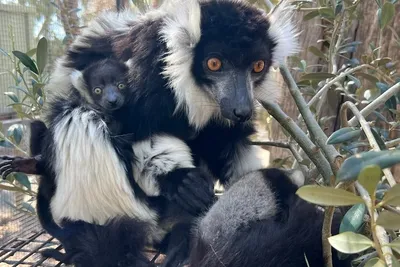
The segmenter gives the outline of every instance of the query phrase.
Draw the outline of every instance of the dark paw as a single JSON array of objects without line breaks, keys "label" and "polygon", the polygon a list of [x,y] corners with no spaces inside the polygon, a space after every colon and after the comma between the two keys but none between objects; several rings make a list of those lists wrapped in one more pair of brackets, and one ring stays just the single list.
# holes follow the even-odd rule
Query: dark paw
[{"label": "dark paw", "polygon": [[2,161],[0,164],[0,173],[3,179],[6,179],[7,176],[14,172],[20,172],[28,174],[37,174],[37,171],[36,166],[37,160],[34,158],[13,157],[7,156],[1,156],[0,159]]},{"label": "dark paw", "polygon": [[8,175],[14,172],[19,172],[18,163],[22,158],[23,157],[21,157],[2,156],[1,155],[0,159],[2,162],[0,164],[0,173],[3,179],[6,179]]},{"label": "dark paw", "polygon": [[210,176],[205,172],[204,172],[199,169],[192,168],[194,169],[185,169],[186,173],[182,173],[181,181],[176,185],[176,190],[172,196],[172,200],[182,207],[185,210],[191,214],[196,215],[208,209],[214,200],[214,183]]}]

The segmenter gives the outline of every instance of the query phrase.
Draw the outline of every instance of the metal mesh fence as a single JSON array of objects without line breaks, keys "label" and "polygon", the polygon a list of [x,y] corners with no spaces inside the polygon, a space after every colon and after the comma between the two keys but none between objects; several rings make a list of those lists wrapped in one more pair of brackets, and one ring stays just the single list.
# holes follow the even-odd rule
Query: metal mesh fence
[{"label": "metal mesh fence", "polygon": [[[50,72],[57,57],[62,55],[70,41],[89,20],[102,11],[108,9],[115,9],[117,3],[125,7],[136,8],[134,1],[130,2],[126,0],[30,0],[0,0],[0,119],[2,126],[1,132],[6,136],[10,126],[17,123],[26,125],[29,120],[21,120],[11,105],[13,101],[6,93],[12,91],[19,100],[25,95],[15,87],[29,87],[23,81],[15,79],[16,65],[12,59],[16,60],[12,52],[19,51],[29,54],[37,45],[40,38],[45,37],[47,41],[47,61],[46,70]],[[43,233],[34,211],[35,204],[34,197],[23,193],[0,189],[0,266],[61,266],[53,262],[42,260],[37,252],[40,248],[51,241],[50,237]],[[0,155],[20,156],[24,155],[24,151],[28,152],[28,146],[29,132],[25,131],[18,150],[4,145],[4,138],[0,137]],[[32,175],[29,179],[32,187],[32,191],[36,191],[37,184],[36,177]],[[33,212],[27,212],[27,206],[31,208]],[[27,72],[22,75],[27,78]],[[136,2],[147,2],[142,0]]]}]

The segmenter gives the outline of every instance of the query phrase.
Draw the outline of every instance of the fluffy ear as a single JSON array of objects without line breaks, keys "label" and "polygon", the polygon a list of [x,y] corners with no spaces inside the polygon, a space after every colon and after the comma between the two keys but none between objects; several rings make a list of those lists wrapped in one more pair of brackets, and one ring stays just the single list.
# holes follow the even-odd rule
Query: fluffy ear
[{"label": "fluffy ear", "polygon": [[83,74],[81,71],[75,70],[70,74],[71,80],[71,82],[74,87],[79,91],[84,91],[86,88],[85,82],[83,78]]},{"label": "fluffy ear", "polygon": [[299,35],[292,20],[293,14],[294,16],[295,9],[288,0],[283,0],[277,7],[273,9],[269,15],[270,27],[268,33],[270,37],[274,39],[277,44],[274,49],[273,54],[273,63],[278,65],[283,63],[286,57],[299,52],[300,49],[297,37]]},{"label": "fluffy ear", "polygon": [[[200,5],[198,0],[166,0],[163,4],[161,8],[167,15],[167,17],[165,21],[165,25],[162,30],[163,38],[166,42],[169,49],[171,45],[183,44],[182,43],[188,44],[193,47],[200,39],[201,32],[200,30],[201,14]],[[177,40],[174,43],[173,40]]]},{"label": "fluffy ear", "polygon": [[81,71],[75,70],[71,72],[70,76],[72,85],[81,95],[81,96],[85,98],[87,102],[92,103],[93,103],[92,97],[90,95],[86,84],[83,77],[83,73]]}]

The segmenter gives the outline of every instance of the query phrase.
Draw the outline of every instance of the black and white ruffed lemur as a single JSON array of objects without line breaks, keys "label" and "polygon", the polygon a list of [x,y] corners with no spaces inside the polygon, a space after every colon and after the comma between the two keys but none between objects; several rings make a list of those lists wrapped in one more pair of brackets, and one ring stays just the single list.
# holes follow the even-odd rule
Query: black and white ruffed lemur
[{"label": "black and white ruffed lemur", "polygon": [[[160,133],[176,136],[185,142],[193,154],[195,166],[205,165],[227,188],[241,177],[258,170],[257,175],[266,179],[268,174],[257,157],[257,149],[250,144],[249,136],[255,132],[252,120],[257,100],[268,101],[277,101],[282,90],[271,83],[270,71],[272,65],[282,63],[285,57],[297,51],[296,33],[290,20],[294,9],[286,3],[280,5],[272,14],[268,15],[243,0],[203,0],[167,1],[159,9],[137,16],[127,11],[121,13],[107,12],[93,21],[71,45],[66,55],[58,61],[49,88],[53,89],[55,99],[61,104],[69,98],[71,83],[67,78],[74,70],[82,70],[92,63],[108,57],[127,62],[129,69],[129,85],[133,91],[129,103],[115,113],[117,117],[124,120],[122,133],[134,133],[134,150],[137,154],[136,144],[150,143],[149,138]],[[143,191],[149,196],[163,195],[167,187],[181,188],[178,184],[186,184],[188,175],[151,179],[157,175],[145,174],[147,178],[135,177]],[[58,114],[63,106],[50,105],[48,121],[53,122],[53,138],[56,145],[66,140],[59,140],[56,130],[60,129],[60,134],[65,133],[61,127],[65,120],[55,120],[54,113]],[[83,144],[73,152],[81,161],[90,166],[90,160],[79,156],[87,147]],[[179,196],[182,203],[197,198],[196,194],[188,195],[189,190]],[[85,117],[80,111],[70,114],[67,120]],[[97,147],[104,152],[104,140],[99,140]],[[54,158],[65,156],[66,151],[59,151]],[[83,167],[70,165],[74,173]],[[147,221],[157,221],[149,213]],[[292,191],[284,191],[291,197],[295,197]],[[291,207],[286,207],[285,212],[291,211]],[[295,210],[290,215],[296,216]],[[60,175],[58,171],[53,176]]]}]

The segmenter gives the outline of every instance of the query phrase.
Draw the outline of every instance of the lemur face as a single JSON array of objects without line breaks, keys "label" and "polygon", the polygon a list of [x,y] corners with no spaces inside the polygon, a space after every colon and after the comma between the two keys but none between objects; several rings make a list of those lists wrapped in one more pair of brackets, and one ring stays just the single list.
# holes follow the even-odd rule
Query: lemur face
[{"label": "lemur face", "polygon": [[220,108],[222,116],[232,121],[243,122],[251,119],[254,104],[253,93],[262,83],[265,79],[272,62],[272,52],[276,44],[268,35],[269,23],[259,10],[252,8],[239,9],[223,1],[212,5],[206,3],[201,6],[201,38],[196,46],[192,71],[198,85],[213,97]]},{"label": "lemur face", "polygon": [[127,97],[127,86],[126,79],[127,67],[122,63],[111,60],[104,61],[101,61],[91,66],[84,70],[83,77],[85,81],[87,90],[93,99],[93,102],[106,111],[112,111],[121,108]]}]

